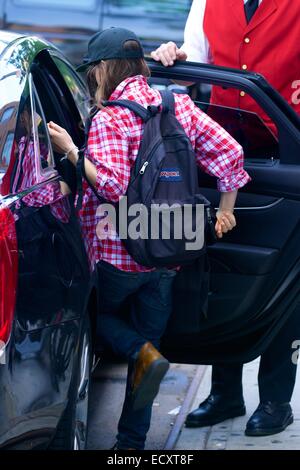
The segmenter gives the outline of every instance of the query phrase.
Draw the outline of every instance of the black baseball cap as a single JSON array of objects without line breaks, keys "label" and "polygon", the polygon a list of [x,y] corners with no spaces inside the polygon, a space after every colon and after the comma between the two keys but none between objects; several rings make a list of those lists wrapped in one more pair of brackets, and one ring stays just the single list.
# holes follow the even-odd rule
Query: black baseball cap
[{"label": "black baseball cap", "polygon": [[[88,44],[88,52],[80,66],[75,69],[79,72],[83,72],[91,65],[98,63],[102,60],[115,59],[127,59],[144,58],[144,53],[143,48],[137,36],[131,31],[123,28],[111,27],[93,35]],[[125,48],[124,46],[127,41],[135,41],[139,48]]]}]

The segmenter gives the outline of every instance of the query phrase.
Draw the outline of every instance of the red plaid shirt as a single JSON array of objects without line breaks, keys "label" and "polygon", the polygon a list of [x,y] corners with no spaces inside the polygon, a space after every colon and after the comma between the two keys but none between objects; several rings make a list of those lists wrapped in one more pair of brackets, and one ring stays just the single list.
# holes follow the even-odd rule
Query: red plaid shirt
[{"label": "red plaid shirt", "polygon": [[[108,201],[115,202],[126,193],[130,178],[130,172],[137,156],[143,132],[143,124],[142,119],[126,108],[116,106],[105,109],[97,113],[92,122],[89,135],[86,156],[96,165],[97,171],[96,189],[101,196]],[[195,152],[197,163],[203,171],[218,178],[218,189],[222,192],[235,190],[244,186],[251,179],[243,167],[243,152],[241,146],[222,128],[199,109],[195,105],[188,95],[174,94],[176,116],[190,139]],[[149,271],[150,269],[136,263],[128,253],[119,238],[100,240],[97,235],[96,229],[101,216],[97,209],[100,203],[88,185],[84,182],[84,192],[82,209],[80,214],[82,227],[87,250],[92,265],[101,260],[105,261],[124,271],[137,272]],[[152,105],[158,106],[161,102],[161,97],[158,91],[150,88],[144,76],[135,76],[122,81],[108,99],[113,100],[124,99],[136,101],[145,107]]]}]

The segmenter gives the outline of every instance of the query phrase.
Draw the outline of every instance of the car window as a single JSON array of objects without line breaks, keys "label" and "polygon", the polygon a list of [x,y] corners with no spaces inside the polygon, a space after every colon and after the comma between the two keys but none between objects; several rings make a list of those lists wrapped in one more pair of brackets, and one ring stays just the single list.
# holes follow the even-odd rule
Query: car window
[{"label": "car window", "polygon": [[35,144],[32,115],[32,106],[30,96],[28,93],[27,96],[23,96],[20,103],[17,120],[13,146],[13,152],[10,161],[11,163],[7,172],[11,178],[11,192],[17,192],[29,188],[37,183],[37,175],[35,157]]},{"label": "car window", "polygon": [[13,143],[13,134],[12,132],[8,134],[7,134],[2,153],[0,161],[0,166],[1,170],[7,168],[9,164],[11,156],[12,149]]},{"label": "car window", "polygon": [[[54,54],[51,57],[48,52],[42,52],[37,58],[31,70],[35,87],[37,91],[45,116],[46,122],[53,121],[65,129],[72,137],[75,144],[79,148],[83,145],[85,140],[84,127],[85,121],[88,114],[88,106],[84,104],[88,98],[84,86],[81,81],[67,64],[63,60],[59,60],[54,61]],[[76,190],[76,173],[74,168],[69,161],[63,158],[61,154],[53,149],[55,168],[63,180],[69,187],[74,195]]]},{"label": "car window", "polygon": [[68,87],[74,99],[79,112],[81,116],[82,121],[85,122],[88,117],[89,101],[89,97],[88,92],[83,83],[69,65],[63,60],[56,56],[52,56],[53,60],[64,79],[65,83]]},{"label": "car window", "polygon": [[7,172],[10,179],[10,192],[15,192],[27,189],[44,180],[50,176],[56,174],[53,163],[53,158],[51,146],[47,128],[45,123],[44,114],[33,84],[32,85],[30,76],[30,92],[26,97],[22,97],[20,104],[12,148],[11,156]]},{"label": "car window", "polygon": [[[226,90],[240,96],[239,107],[234,108],[211,102],[211,86],[203,83],[194,84],[193,86],[187,86],[176,84],[164,78],[151,77],[148,82],[152,88],[162,90],[167,88],[176,93],[180,93],[189,94],[197,106],[219,124],[233,137],[238,141],[243,148],[245,159],[258,160],[271,160],[279,159],[279,151],[278,132],[275,124],[265,113],[261,108],[261,115],[254,112],[243,109],[243,105],[242,100],[246,94],[241,90],[227,88]],[[214,90],[225,88],[216,86]],[[268,124],[263,120],[262,115]],[[256,108],[259,106],[255,103]]]},{"label": "car window", "polygon": [[93,10],[96,6],[96,0],[83,0],[85,1],[79,0],[14,0],[14,4],[22,6],[32,6],[52,8],[59,9],[57,8],[63,9],[67,8],[68,9],[76,9],[86,11]]},{"label": "car window", "polygon": [[268,159],[273,160],[279,158],[279,146],[277,136],[277,129],[273,122],[268,120],[268,126],[258,114],[254,112],[242,109],[242,105],[238,108],[229,107],[211,103],[208,101],[197,101],[196,99],[195,104],[215,121],[219,123],[225,130],[241,144],[244,150],[245,159]]},{"label": "car window", "polygon": [[15,108],[13,107],[10,107],[6,108],[2,115],[0,119],[0,123],[3,123],[11,118],[14,112]]},{"label": "car window", "polygon": [[39,98],[35,89],[33,87],[33,107],[32,111],[33,117],[33,125],[35,133],[35,137],[37,142],[37,154],[39,158],[37,159],[38,169],[38,180],[40,176],[49,176],[49,171],[52,172],[54,171],[54,162],[50,138],[48,131],[44,114]]},{"label": "car window", "polygon": [[[6,172],[11,160],[13,149],[14,133],[16,125],[16,121],[18,105],[18,101],[11,101],[6,104],[4,100],[4,105],[0,111],[0,182],[1,182]],[[6,93],[3,96],[3,100],[7,99],[10,89],[4,88]],[[0,194],[2,194],[1,188],[0,190]],[[1,109],[1,103],[0,106]]]}]

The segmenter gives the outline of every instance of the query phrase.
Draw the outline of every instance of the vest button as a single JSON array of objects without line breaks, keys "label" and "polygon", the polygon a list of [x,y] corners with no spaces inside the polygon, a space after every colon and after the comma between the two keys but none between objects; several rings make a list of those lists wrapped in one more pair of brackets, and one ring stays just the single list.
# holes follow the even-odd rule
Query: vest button
[{"label": "vest button", "polygon": [[243,66],[242,64],[242,69],[244,70],[248,70],[246,69],[248,68],[246,64],[244,64]]},{"label": "vest button", "polygon": [[247,37],[245,39],[244,37],[244,42],[248,44],[250,43],[250,39],[251,38]]},{"label": "vest button", "polygon": [[241,91],[240,94],[241,97],[244,97],[245,96],[245,92],[243,91]]}]

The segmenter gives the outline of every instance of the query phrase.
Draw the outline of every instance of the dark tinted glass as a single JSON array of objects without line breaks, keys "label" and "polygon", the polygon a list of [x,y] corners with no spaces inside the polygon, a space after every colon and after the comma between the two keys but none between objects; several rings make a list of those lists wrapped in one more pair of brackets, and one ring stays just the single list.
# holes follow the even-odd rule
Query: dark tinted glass
[{"label": "dark tinted glass", "polygon": [[267,127],[263,120],[255,113],[240,109],[211,104],[206,102],[196,102],[197,106],[210,116],[213,120],[217,122],[243,146],[245,158],[278,159],[279,155],[278,140],[271,130]]},{"label": "dark tinted glass", "polygon": [[59,58],[54,55],[52,58],[64,79],[65,83],[68,87],[75,101],[76,105],[81,117],[82,121],[85,122],[88,117],[89,102],[89,98],[88,93],[84,85],[68,64]]},{"label": "dark tinted glass", "polygon": [[50,140],[43,111],[38,97],[35,91],[34,96],[34,101],[33,124],[36,131],[37,143],[38,143],[37,147],[39,155],[40,171],[41,175],[45,169],[53,168],[54,164]]}]

